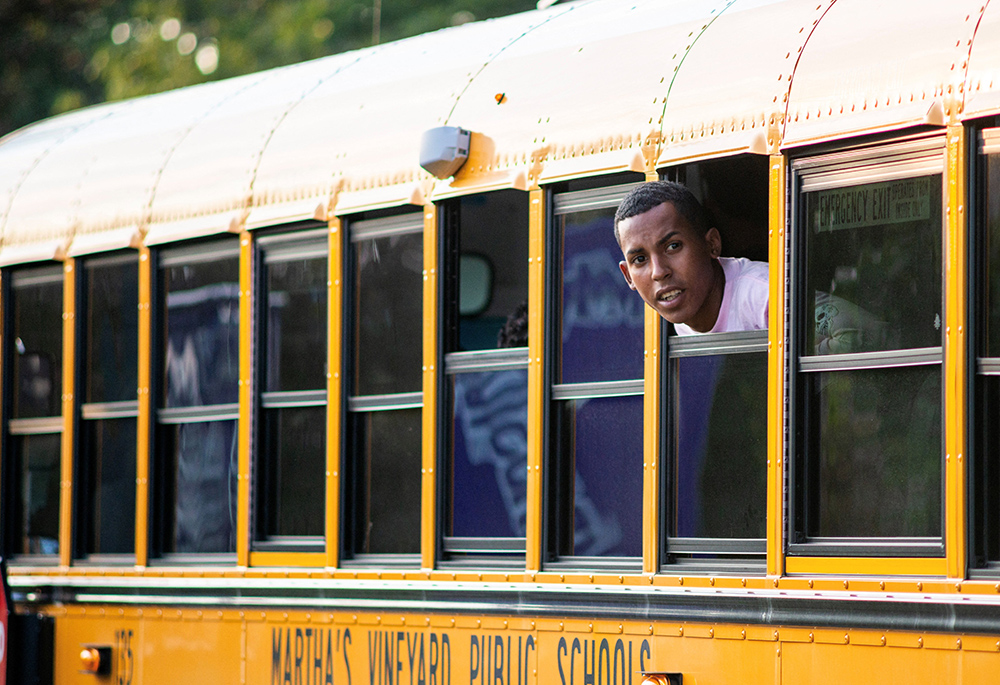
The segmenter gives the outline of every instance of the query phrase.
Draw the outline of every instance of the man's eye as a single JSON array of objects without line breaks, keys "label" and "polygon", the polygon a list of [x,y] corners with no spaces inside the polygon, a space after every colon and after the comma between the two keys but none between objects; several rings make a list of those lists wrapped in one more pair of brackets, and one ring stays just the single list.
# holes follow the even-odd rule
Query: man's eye
[{"label": "man's eye", "polygon": [[681,247],[681,243],[678,241],[673,241],[667,245],[667,249],[673,251],[677,250]]},{"label": "man's eye", "polygon": [[633,256],[632,263],[637,265],[642,263],[645,261],[645,257],[641,255],[638,255],[634,257]]}]

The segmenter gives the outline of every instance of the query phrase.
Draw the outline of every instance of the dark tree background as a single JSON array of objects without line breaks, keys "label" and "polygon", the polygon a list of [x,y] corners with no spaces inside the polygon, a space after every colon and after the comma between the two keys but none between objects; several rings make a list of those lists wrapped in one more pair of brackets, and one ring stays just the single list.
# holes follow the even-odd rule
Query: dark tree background
[{"label": "dark tree background", "polygon": [[535,6],[535,0],[363,0],[139,0],[0,0],[0,136],[36,120],[91,104],[148,94],[196,83],[239,75],[393,40],[457,24],[529,10]]}]

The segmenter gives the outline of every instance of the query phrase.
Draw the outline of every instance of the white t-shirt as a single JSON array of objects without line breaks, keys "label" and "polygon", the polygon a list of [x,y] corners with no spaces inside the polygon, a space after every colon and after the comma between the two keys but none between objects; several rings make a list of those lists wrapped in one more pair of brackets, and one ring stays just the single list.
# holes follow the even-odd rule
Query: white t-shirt
[{"label": "white t-shirt", "polygon": [[[723,269],[725,278],[724,293],[717,320],[710,333],[768,329],[769,284],[768,263],[754,261],[744,258],[732,258],[720,257],[718,260]],[[691,335],[700,333],[685,324],[674,324],[675,332],[679,335]]]}]

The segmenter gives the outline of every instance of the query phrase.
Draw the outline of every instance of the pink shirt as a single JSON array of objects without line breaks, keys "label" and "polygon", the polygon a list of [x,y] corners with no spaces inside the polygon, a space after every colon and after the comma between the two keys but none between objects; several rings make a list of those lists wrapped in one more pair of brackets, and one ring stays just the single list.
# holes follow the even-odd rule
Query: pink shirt
[{"label": "pink shirt", "polygon": [[[768,263],[754,261],[744,258],[731,258],[721,257],[717,259],[723,268],[725,279],[723,301],[715,324],[709,333],[742,331],[768,329],[769,282],[768,273]],[[675,332],[679,335],[691,335],[699,333],[685,324],[674,324]]]}]

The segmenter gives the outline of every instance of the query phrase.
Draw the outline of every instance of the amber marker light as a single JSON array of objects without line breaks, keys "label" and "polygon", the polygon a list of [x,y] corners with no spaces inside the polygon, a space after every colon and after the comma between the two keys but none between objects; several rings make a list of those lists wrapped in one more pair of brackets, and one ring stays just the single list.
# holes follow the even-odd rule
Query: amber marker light
[{"label": "amber marker light", "polygon": [[83,673],[97,675],[107,675],[110,671],[110,665],[111,661],[110,656],[111,647],[88,646],[84,646],[79,654],[80,662],[80,672]]},{"label": "amber marker light", "polygon": [[643,679],[640,685],[682,685],[682,674],[660,674],[648,673],[642,675]]}]

